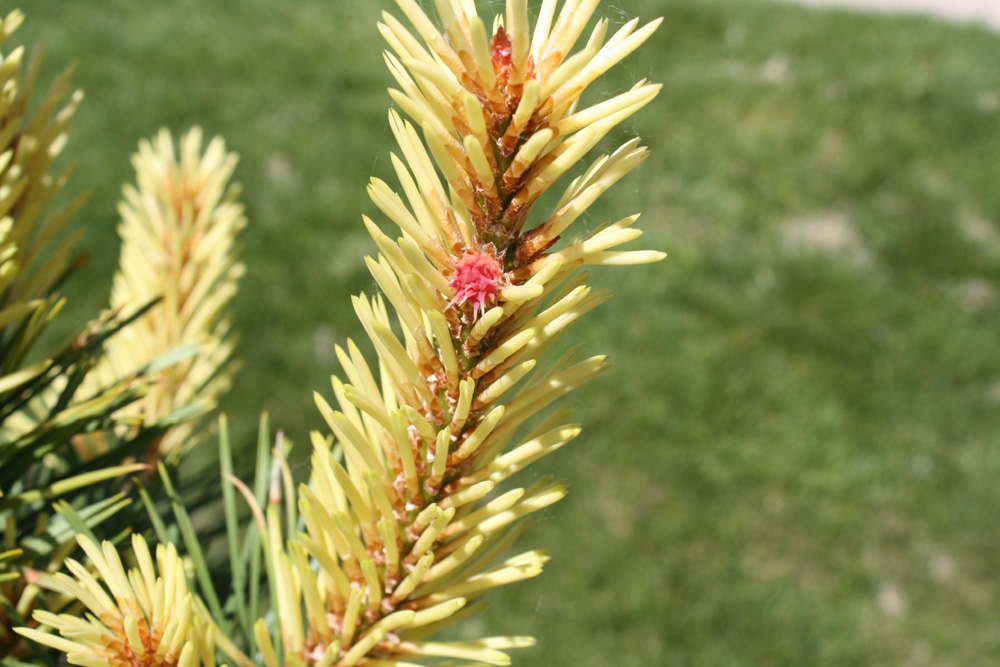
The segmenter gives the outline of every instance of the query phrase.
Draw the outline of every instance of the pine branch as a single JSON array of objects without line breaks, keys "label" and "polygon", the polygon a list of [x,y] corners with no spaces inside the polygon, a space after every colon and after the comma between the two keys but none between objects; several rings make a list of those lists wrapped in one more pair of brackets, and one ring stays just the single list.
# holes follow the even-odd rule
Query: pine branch
[{"label": "pine branch", "polygon": [[[137,186],[125,185],[123,201],[119,205],[122,245],[119,270],[115,275],[111,300],[111,310],[129,313],[152,301],[157,303],[132,325],[108,342],[107,356],[92,377],[91,387],[111,384],[168,351],[196,345],[199,353],[163,369],[152,379],[141,401],[134,403],[123,413],[151,425],[183,406],[200,406],[201,413],[214,407],[216,398],[228,388],[236,366],[230,361],[233,346],[225,310],[236,291],[244,266],[236,261],[235,238],[247,223],[237,199],[240,187],[229,182],[238,157],[226,151],[222,137],[215,137],[202,154],[201,128],[194,128],[181,138],[179,159],[169,132],[164,129],[150,142],[143,140],[132,160],[137,176]],[[158,455],[165,456],[183,446],[194,445],[196,422],[190,419],[171,428],[157,444]]]},{"label": "pine branch", "polygon": [[[381,210],[403,233],[396,241],[366,220],[381,255],[366,262],[382,294],[354,297],[354,308],[379,357],[376,371],[353,343],[337,351],[347,380],[333,379],[338,410],[317,395],[317,403],[344,455],[339,461],[328,438],[314,432],[311,481],[299,489],[297,503],[304,530],[287,542],[280,536],[278,511],[268,512],[268,546],[277,592],[277,620],[273,640],[260,626],[256,636],[267,665],[403,665],[410,659],[444,657],[485,664],[508,664],[505,650],[533,643],[524,637],[497,637],[458,643],[425,641],[424,637],[461,617],[463,609],[492,588],[538,575],[548,557],[535,550],[495,563],[516,535],[510,530],[521,519],[563,498],[565,486],[549,480],[490,496],[508,477],[575,438],[580,429],[558,413],[519,438],[522,427],[548,405],[606,369],[604,356],[579,360],[572,354],[543,369],[539,358],[581,317],[608,297],[586,286],[578,266],[644,263],[663,258],[662,252],[611,250],[639,236],[633,215],[556,245],[567,228],[609,187],[646,159],[637,139],[598,159],[570,184],[553,214],[530,230],[526,224],[535,201],[620,122],[650,101],[660,87],[642,82],[623,95],[580,111],[576,108],[586,86],[644,42],[660,22],[630,22],[605,41],[608,21],[599,20],[583,50],[570,55],[598,2],[568,2],[550,27],[555,3],[546,2],[532,38],[524,0],[508,2],[506,17],[496,17],[491,39],[471,2],[441,0],[436,3],[445,31],[441,34],[413,0],[397,2],[427,46],[421,44],[390,14],[379,27],[394,52],[385,58],[401,89],[389,92],[412,122],[391,111],[389,120],[403,156],[392,158],[407,201],[375,178],[368,192]],[[270,505],[275,508],[282,493],[276,485]]]}]

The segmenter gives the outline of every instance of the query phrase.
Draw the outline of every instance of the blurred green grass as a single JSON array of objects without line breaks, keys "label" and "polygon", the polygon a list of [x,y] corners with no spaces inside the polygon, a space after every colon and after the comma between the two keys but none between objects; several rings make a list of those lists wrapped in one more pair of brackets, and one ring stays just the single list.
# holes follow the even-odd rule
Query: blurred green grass
[{"label": "blurred green grass", "polygon": [[[671,253],[661,265],[598,272],[593,282],[617,294],[574,333],[589,353],[611,353],[615,368],[570,399],[586,429],[582,438],[528,475],[556,474],[570,481],[571,496],[531,524],[523,545],[548,549],[554,558],[541,578],[507,589],[465,631],[536,634],[540,645],[515,656],[518,665],[993,665],[1000,659],[997,513],[1000,508],[1000,292],[1000,70],[1000,41],[995,34],[921,19],[820,12],[750,0],[621,0],[602,9],[617,25],[633,16],[667,19],[649,44],[609,75],[603,95],[642,77],[665,82],[664,92],[616,137],[640,134],[653,158],[601,200],[584,225],[642,210],[645,245]],[[213,1],[32,0],[18,40],[49,46],[48,80],[63,62],[79,61],[76,81],[88,92],[69,151],[81,162],[72,186],[94,195],[77,223],[86,226],[91,261],[73,285],[68,320],[84,321],[105,302],[118,252],[114,206],[137,141],[165,125],[176,132],[198,123],[243,156],[238,172],[251,223],[242,240],[248,272],[234,309],[245,367],[223,405],[239,441],[250,441],[261,409],[299,443],[321,423],[309,392],[328,392],[333,344],[361,336],[347,297],[374,288],[360,257],[373,251],[359,218],[377,213],[363,194],[368,177],[389,175],[388,84],[375,27],[380,3]]]}]

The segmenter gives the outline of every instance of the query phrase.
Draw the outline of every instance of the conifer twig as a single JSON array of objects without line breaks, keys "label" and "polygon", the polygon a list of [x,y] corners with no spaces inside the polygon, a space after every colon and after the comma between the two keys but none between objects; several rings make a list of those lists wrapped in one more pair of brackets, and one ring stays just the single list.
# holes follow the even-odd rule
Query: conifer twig
[{"label": "conifer twig", "polygon": [[[129,312],[157,299],[141,318],[108,342],[107,355],[91,384],[112,383],[169,350],[197,343],[198,353],[158,372],[148,386],[142,400],[131,405],[125,413],[151,423],[168,416],[179,407],[200,404],[205,410],[214,406],[216,397],[228,388],[235,367],[230,361],[233,345],[225,310],[245,269],[235,256],[235,238],[247,223],[237,199],[240,187],[229,182],[238,158],[226,150],[222,137],[214,137],[202,153],[202,130],[196,127],[181,137],[179,156],[169,132],[164,128],[152,141],[143,140],[132,160],[138,184],[125,186],[120,208],[122,245],[119,271],[115,275],[111,300],[111,310]],[[158,443],[158,453],[164,456],[190,441],[196,424],[189,420],[170,429]]]}]

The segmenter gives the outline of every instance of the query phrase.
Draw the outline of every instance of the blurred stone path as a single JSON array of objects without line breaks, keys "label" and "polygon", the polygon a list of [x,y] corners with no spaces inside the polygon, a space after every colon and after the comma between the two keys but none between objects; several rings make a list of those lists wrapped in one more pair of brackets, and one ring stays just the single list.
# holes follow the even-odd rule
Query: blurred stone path
[{"label": "blurred stone path", "polygon": [[951,21],[963,23],[981,23],[994,30],[1000,31],[1000,0],[793,0],[802,4],[813,6],[845,7],[871,11],[915,13],[927,14]]}]

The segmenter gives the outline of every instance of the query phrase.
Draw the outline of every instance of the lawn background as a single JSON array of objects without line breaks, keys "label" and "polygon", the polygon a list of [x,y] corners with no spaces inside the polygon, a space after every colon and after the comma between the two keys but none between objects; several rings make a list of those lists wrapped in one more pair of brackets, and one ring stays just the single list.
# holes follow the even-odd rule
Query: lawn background
[{"label": "lawn background", "polygon": [[[571,496],[533,521],[522,544],[547,549],[553,557],[543,577],[504,590],[464,633],[534,633],[540,645],[514,656],[519,666],[696,665],[993,665],[1000,661],[1000,530],[1000,419],[1000,227],[1000,41],[994,34],[930,21],[810,10],[749,0],[619,0],[601,8],[616,27],[633,16],[667,19],[645,48],[611,73],[592,99],[619,91],[641,76],[665,83],[663,93],[615,137],[642,136],[653,157],[596,205],[583,226],[642,211],[643,244],[671,254],[659,265],[596,272],[594,284],[613,288],[616,297],[573,333],[589,353],[610,353],[615,367],[571,398],[585,435],[528,476],[552,472],[570,481]],[[79,64],[75,80],[87,93],[68,152],[81,163],[70,188],[93,193],[76,224],[88,227],[83,246],[93,257],[70,287],[66,332],[105,304],[118,251],[115,204],[137,141],[165,125],[176,132],[198,123],[242,155],[237,174],[251,223],[241,240],[248,271],[233,310],[245,367],[223,405],[239,442],[251,441],[262,408],[299,444],[321,423],[310,391],[329,392],[334,344],[361,337],[348,295],[375,289],[361,258],[374,249],[359,219],[378,213],[363,192],[373,174],[390,180],[386,87],[376,1],[31,0],[15,42],[48,44],[47,81],[70,60]]]}]

